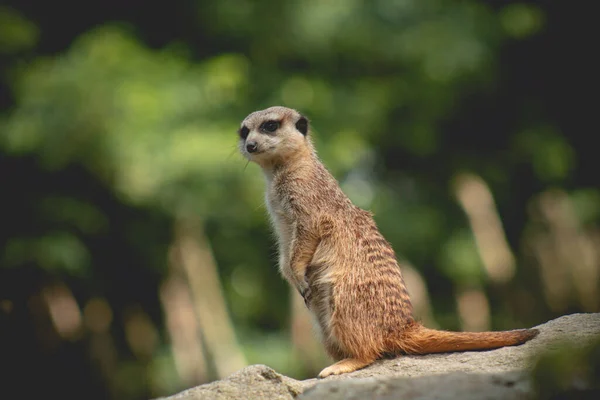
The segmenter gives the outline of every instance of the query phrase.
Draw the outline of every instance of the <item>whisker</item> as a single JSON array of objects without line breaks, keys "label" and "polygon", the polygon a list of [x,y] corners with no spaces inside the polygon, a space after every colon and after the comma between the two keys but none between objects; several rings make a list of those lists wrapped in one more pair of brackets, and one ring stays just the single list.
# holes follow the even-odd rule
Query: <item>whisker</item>
[{"label": "whisker", "polygon": [[226,159],[229,160],[237,151],[237,145],[234,145],[232,150],[230,154],[228,155]]}]

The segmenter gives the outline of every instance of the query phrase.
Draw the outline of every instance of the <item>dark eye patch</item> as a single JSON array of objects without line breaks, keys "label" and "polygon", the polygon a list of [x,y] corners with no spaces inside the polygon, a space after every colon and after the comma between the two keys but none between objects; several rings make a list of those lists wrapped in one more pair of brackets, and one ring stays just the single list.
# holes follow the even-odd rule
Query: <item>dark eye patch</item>
[{"label": "dark eye patch", "polygon": [[260,126],[260,130],[264,132],[270,133],[274,133],[280,126],[280,122],[278,121],[272,120],[271,120],[263,122]]},{"label": "dark eye patch", "polygon": [[239,129],[239,136],[243,139],[245,140],[247,137],[249,133],[249,129],[245,126],[243,126],[243,127]]}]

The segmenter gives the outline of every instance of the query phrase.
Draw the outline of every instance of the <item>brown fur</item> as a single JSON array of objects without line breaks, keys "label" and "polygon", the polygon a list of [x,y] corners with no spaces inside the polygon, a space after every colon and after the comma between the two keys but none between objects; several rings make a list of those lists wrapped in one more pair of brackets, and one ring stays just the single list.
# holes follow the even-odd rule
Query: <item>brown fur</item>
[{"label": "brown fur", "polygon": [[[411,302],[393,249],[380,233],[370,213],[354,206],[318,158],[308,133],[304,135],[296,129],[295,123],[302,117],[297,111],[282,107],[273,107],[250,114],[241,124],[249,131],[246,139],[240,138],[240,150],[245,157],[261,166],[267,180],[266,203],[278,239],[280,259],[279,268],[285,279],[302,294],[320,329],[326,351],[337,363],[324,369],[319,377],[349,372],[365,367],[386,354],[424,354],[441,352],[490,349],[524,343],[537,335],[538,331],[533,329],[499,332],[466,333],[439,331],[425,328],[413,319]],[[276,132],[270,133],[260,129],[261,123],[270,120],[279,121],[280,125]],[[249,153],[245,147],[247,142],[255,142],[259,149],[254,153]]]}]

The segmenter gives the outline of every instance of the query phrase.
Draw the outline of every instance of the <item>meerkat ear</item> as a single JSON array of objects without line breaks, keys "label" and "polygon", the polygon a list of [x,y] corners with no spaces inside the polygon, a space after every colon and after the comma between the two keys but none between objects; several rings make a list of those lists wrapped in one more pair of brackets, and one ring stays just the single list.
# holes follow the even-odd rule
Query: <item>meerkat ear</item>
[{"label": "meerkat ear", "polygon": [[304,135],[306,136],[308,132],[308,125],[309,125],[307,117],[301,116],[301,118],[297,121],[295,125],[296,129]]}]

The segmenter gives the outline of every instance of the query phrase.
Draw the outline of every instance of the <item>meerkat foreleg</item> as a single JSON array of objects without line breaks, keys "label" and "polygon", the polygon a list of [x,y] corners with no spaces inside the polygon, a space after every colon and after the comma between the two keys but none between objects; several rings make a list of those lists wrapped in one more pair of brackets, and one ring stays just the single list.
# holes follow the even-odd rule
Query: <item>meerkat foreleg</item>
[{"label": "meerkat foreleg", "polygon": [[292,232],[292,236],[290,254],[290,269],[294,281],[293,284],[302,296],[307,304],[310,298],[310,288],[306,279],[306,272],[309,265],[319,244],[319,239],[302,226],[296,223]]}]

